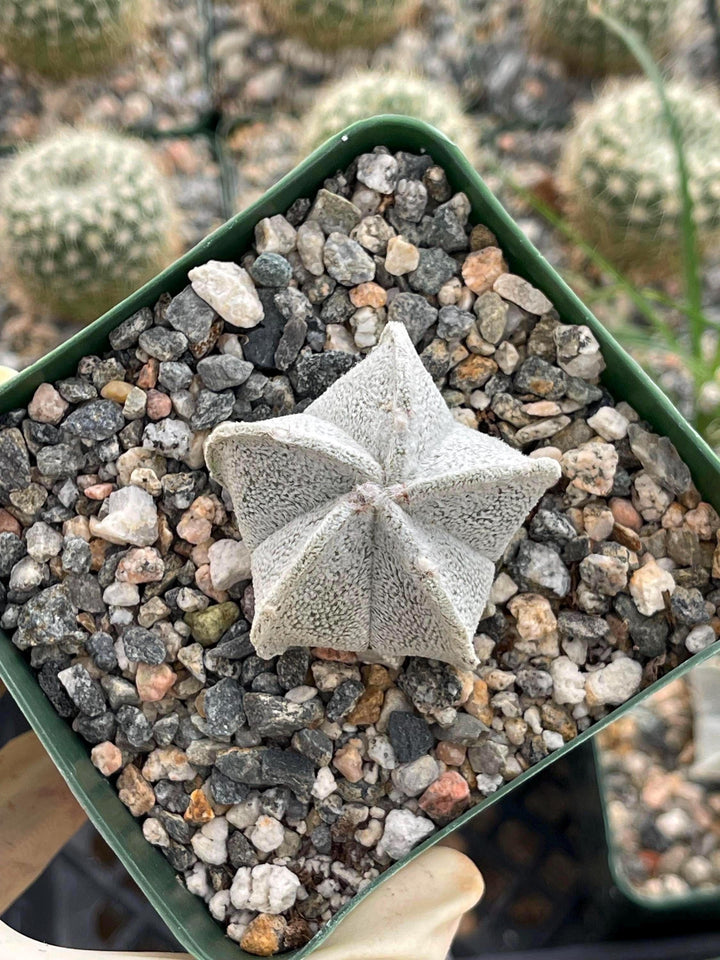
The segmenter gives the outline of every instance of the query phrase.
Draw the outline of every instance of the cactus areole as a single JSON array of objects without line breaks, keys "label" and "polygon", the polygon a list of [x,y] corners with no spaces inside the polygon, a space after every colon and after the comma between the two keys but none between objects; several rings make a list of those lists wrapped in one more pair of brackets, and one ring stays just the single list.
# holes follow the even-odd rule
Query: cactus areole
[{"label": "cactus areole", "polygon": [[206,441],[205,456],[211,475],[229,492],[240,533],[251,551],[255,609],[251,638],[260,657],[271,657],[293,646],[322,646],[377,655],[379,659],[407,655],[426,656],[470,669],[478,663],[472,641],[494,578],[494,564],[543,492],[560,478],[560,467],[552,458],[529,458],[506,444],[457,422],[418,356],[403,323],[391,322],[370,354],[300,413],[255,423],[228,422],[217,426]]}]

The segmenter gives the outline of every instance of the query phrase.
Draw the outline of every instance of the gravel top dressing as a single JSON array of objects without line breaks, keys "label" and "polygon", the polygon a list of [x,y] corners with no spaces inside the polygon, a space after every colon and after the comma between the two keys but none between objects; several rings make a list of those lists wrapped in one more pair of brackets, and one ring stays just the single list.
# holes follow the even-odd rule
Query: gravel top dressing
[{"label": "gravel top dressing", "polygon": [[[192,271],[192,285],[133,315],[110,334],[111,352],[82,359],[74,376],[38,388],[27,409],[3,415],[0,441],[0,573],[4,597],[0,625],[27,656],[48,699],[88,745],[94,765],[115,783],[121,800],[142,823],[143,832],[245,951],[263,956],[300,947],[356,893],[430,834],[552,752],[716,637],[720,553],[715,553],[720,518],[695,490],[689,471],[669,441],[650,432],[627,403],[617,403],[600,384],[604,358],[589,328],[561,324],[547,297],[511,272],[492,232],[469,222],[470,206],[430,158],[376,148],[285,212],[257,223],[254,248],[235,265],[213,262]],[[383,659],[329,648],[291,648],[267,661],[258,657],[248,637],[255,610],[249,550],[239,539],[230,500],[205,469],[203,445],[211,429],[227,420],[254,421],[301,412],[376,345],[387,322],[401,322],[456,419],[529,455],[554,458],[563,472],[511,540],[499,562],[473,645],[479,664],[473,671],[414,656]]]}]

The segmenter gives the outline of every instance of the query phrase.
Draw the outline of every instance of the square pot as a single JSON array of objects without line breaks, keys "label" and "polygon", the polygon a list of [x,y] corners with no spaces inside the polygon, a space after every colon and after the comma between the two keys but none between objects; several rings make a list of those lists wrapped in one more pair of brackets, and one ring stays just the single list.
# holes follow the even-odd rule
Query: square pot
[{"label": "square pot", "polygon": [[[720,511],[720,460],[675,409],[662,392],[599,323],[528,240],[453,143],[433,127],[411,118],[384,116],[358,122],[332,138],[244,212],[234,217],[175,263],[105,315],[0,389],[0,413],[27,403],[40,383],[71,375],[81,357],[106,351],[108,333],[140,308],[153,305],[163,292],[178,293],[187,283],[187,270],[210,259],[238,260],[251,243],[255,224],[262,218],[284,212],[298,197],[308,197],[321,187],[324,180],[349,164],[356,156],[382,144],[392,149],[428,153],[444,168],[454,189],[464,191],[472,204],[471,220],[484,223],[495,233],[513,271],[525,277],[551,299],[565,322],[590,326],[601,345],[607,366],[603,381],[616,397],[629,401],[656,431],[670,438],[689,467],[703,496]],[[74,733],[45,697],[25,660],[6,635],[0,634],[0,675],[82,806],[180,942],[198,960],[251,960],[211,917],[205,904],[184,888],[161,853],[145,841],[138,823],[119,799],[114,788],[92,765],[85,743]],[[404,864],[594,734],[664,684],[714,653],[715,646],[699,653],[655,683],[426,840],[352,901],[353,905]],[[283,956],[299,960],[313,952],[348,911],[349,904],[307,946]]]},{"label": "square pot", "polygon": [[[607,864],[614,889],[613,897],[618,914],[618,923],[623,931],[653,931],[654,936],[664,933],[670,935],[676,932],[680,924],[687,923],[688,916],[693,918],[695,929],[706,927],[715,931],[720,917],[720,885],[673,895],[669,894],[661,897],[646,896],[632,884],[623,870],[621,854],[615,831],[612,825],[609,807],[611,797],[602,757],[602,750],[596,739],[592,744],[597,784],[602,814],[602,823],[604,831],[603,843],[607,854]],[[675,672],[673,678],[680,674]]]}]

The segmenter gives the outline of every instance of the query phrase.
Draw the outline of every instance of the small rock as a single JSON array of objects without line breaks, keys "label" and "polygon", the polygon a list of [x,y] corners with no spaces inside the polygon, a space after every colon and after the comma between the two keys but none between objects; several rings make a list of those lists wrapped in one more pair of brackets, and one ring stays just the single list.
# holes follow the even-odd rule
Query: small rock
[{"label": "small rock", "polygon": [[442,823],[448,822],[458,816],[468,806],[470,795],[469,786],[465,778],[455,771],[448,771],[443,774],[427,788],[418,801],[419,808],[435,821]]},{"label": "small rock", "polygon": [[[524,279],[516,275],[508,273],[503,273],[493,281],[493,290],[504,299],[516,304],[529,313],[539,316],[552,310],[552,303],[543,293],[535,288]],[[575,329],[567,325],[564,329],[570,330]]]},{"label": "small rock", "polygon": [[119,770],[122,766],[122,753],[116,745],[109,741],[105,741],[93,747],[90,754],[92,763],[105,777],[110,776]]},{"label": "small rock", "polygon": [[277,214],[260,220],[255,227],[255,247],[260,254],[268,252],[283,254],[288,254],[295,248],[296,240],[296,230],[283,215]]},{"label": "small rock", "polygon": [[640,613],[646,617],[665,609],[664,593],[672,594],[675,588],[675,582],[672,574],[660,567],[652,557],[631,576],[629,586],[631,595]]},{"label": "small rock", "polygon": [[146,492],[135,486],[127,486],[112,493],[107,500],[108,512],[104,519],[90,525],[93,534],[116,544],[132,544],[136,546],[150,546],[158,539],[158,518],[157,509],[152,497]]},{"label": "small rock", "polygon": [[38,422],[56,425],[60,423],[67,410],[69,405],[52,385],[48,383],[43,383],[36,390],[28,406],[28,416]]},{"label": "small rock", "polygon": [[134,662],[157,665],[162,664],[166,657],[167,653],[164,642],[160,636],[148,630],[138,626],[130,626],[122,635],[123,646],[128,659]]},{"label": "small rock", "polygon": [[420,258],[420,250],[414,245],[400,236],[390,238],[387,242],[387,250],[385,260],[385,269],[391,276],[404,276],[413,272],[417,269]]},{"label": "small rock", "polygon": [[589,706],[619,705],[628,699],[639,689],[642,677],[642,667],[638,662],[627,657],[621,657],[594,672],[587,674],[586,681],[586,695]]},{"label": "small rock", "polygon": [[134,764],[128,764],[119,776],[116,784],[119,798],[128,808],[133,815],[137,817],[143,816],[149,813],[155,804],[155,794],[152,787],[145,779]]},{"label": "small rock", "polygon": [[391,859],[397,861],[404,857],[420,842],[432,833],[435,829],[433,822],[427,818],[417,816],[408,810],[398,809],[392,809],[385,819],[383,835],[376,848],[378,856],[387,856]]},{"label": "small rock", "polygon": [[498,247],[488,246],[472,252],[466,257],[462,267],[462,274],[464,282],[472,292],[479,295],[491,290],[498,278],[506,272],[507,268],[502,252]]},{"label": "small rock", "polygon": [[358,284],[372,280],[375,274],[375,263],[357,242],[338,232],[332,232],[326,240],[323,255],[324,263],[329,275],[339,282],[348,287],[353,287]]},{"label": "small rock", "polygon": [[396,757],[400,763],[409,763],[428,753],[433,745],[433,738],[427,723],[423,718],[414,715],[405,711],[394,711],[389,718],[387,729]]}]

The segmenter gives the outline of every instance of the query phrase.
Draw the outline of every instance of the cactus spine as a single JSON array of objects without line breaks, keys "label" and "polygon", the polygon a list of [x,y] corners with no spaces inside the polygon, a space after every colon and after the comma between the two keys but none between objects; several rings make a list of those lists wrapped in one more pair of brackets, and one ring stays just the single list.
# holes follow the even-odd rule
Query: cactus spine
[{"label": "cactus spine", "polygon": [[[593,75],[634,72],[638,70],[637,62],[620,38],[614,34],[592,13],[588,0],[527,0],[526,8],[528,31],[532,43],[540,50],[562,60],[574,73]],[[604,8],[638,33],[657,59],[662,56],[671,48],[680,0],[604,0]]]},{"label": "cactus spine", "polygon": [[136,288],[169,262],[173,249],[173,209],[163,178],[155,168],[148,147],[133,139],[116,134],[64,131],[20,153],[10,165],[0,186],[0,202],[5,224],[2,239],[4,265],[29,305],[48,309],[55,315],[74,320],[92,320]]},{"label": "cactus spine", "polygon": [[55,79],[63,79],[74,75],[92,73],[104,68],[121,57],[141,30],[149,4],[142,0],[3,0],[0,4],[0,39],[6,59],[25,69],[29,69]]},{"label": "cactus spine", "polygon": [[329,84],[319,92],[314,105],[303,120],[303,152],[310,152],[332,135],[353,122],[380,114],[402,114],[418,118],[436,126],[451,139],[455,141],[471,159],[476,153],[476,132],[474,123],[465,113],[460,99],[455,91],[436,82],[399,72],[367,72],[353,73]]},{"label": "cactus spine", "polygon": [[262,5],[266,18],[271,28],[302,40],[319,49],[331,51],[346,47],[373,47],[390,38],[411,21],[418,7],[418,0],[263,0]]},{"label": "cactus spine", "polygon": [[[611,83],[581,117],[566,139],[559,176],[569,217],[580,233],[609,259],[636,275],[648,277],[673,270],[680,258],[682,210],[674,149],[656,90],[648,80]],[[700,247],[706,248],[720,237],[720,101],[715,93],[677,82],[669,84],[667,90],[682,129]]]}]

